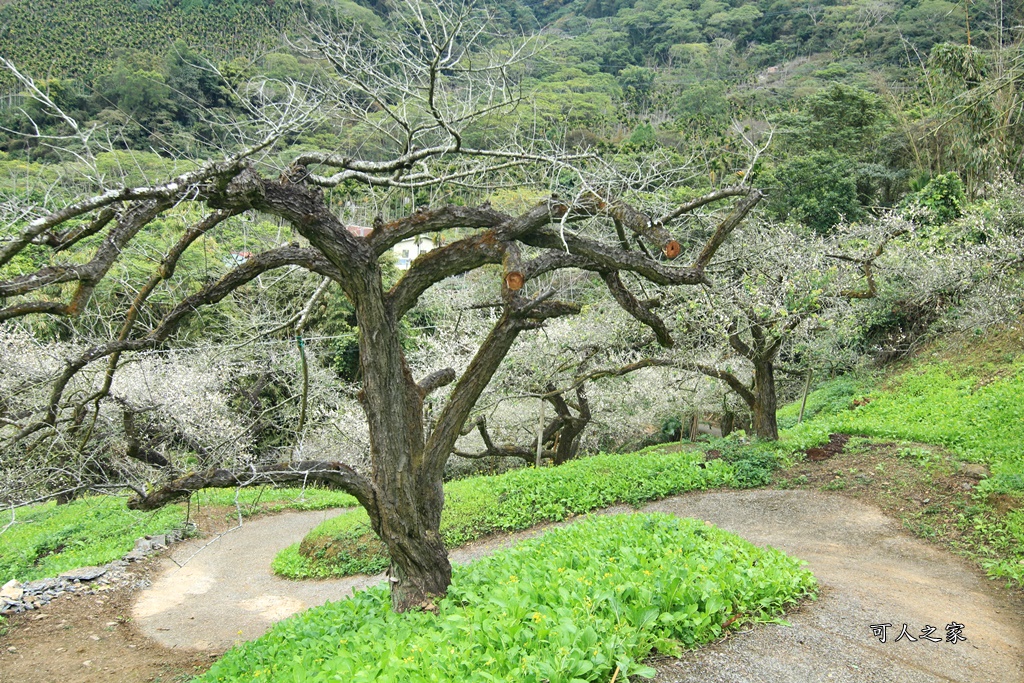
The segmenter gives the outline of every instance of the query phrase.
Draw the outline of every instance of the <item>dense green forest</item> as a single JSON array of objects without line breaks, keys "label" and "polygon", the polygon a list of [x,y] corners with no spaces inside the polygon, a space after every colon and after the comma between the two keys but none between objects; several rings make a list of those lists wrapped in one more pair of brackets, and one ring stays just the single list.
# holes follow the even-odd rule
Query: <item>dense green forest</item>
[{"label": "dense green forest", "polygon": [[[629,152],[660,150],[688,160],[693,188],[714,187],[746,171],[752,148],[772,139],[752,169],[762,186],[777,189],[769,207],[774,215],[794,217],[824,232],[842,217],[853,220],[899,202],[938,175],[955,170],[971,197],[1001,172],[1020,174],[1024,156],[1021,109],[1020,5],[985,1],[964,6],[939,0],[890,2],[825,2],[814,5],[792,2],[580,2],[493,3],[490,8],[507,31],[535,33],[540,53],[517,78],[530,106],[519,114],[571,146]],[[209,123],[241,116],[240,88],[257,73],[282,82],[322,77],[324,65],[304,55],[298,36],[310,18],[372,27],[394,9],[387,3],[238,0],[214,3],[195,0],[45,0],[0,6],[0,54],[43,85],[56,104],[78,120],[116,130],[114,145],[168,155],[226,144]],[[7,130],[29,131],[21,106],[42,126],[58,122],[23,95],[24,87],[5,71],[0,99],[0,122]],[[286,144],[341,148],[359,146],[358,132],[322,128],[285,139]],[[3,135],[0,146],[11,158],[55,160],[59,152],[17,136]],[[504,118],[490,134],[512,126],[518,117]]]}]

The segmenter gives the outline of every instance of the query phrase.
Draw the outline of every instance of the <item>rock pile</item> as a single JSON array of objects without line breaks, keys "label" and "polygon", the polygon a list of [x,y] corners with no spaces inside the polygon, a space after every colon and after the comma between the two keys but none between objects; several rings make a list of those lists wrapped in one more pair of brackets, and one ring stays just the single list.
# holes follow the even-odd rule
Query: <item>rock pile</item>
[{"label": "rock pile", "polygon": [[165,534],[144,537],[136,540],[135,547],[121,559],[102,566],[81,567],[61,574],[56,578],[48,578],[22,583],[13,578],[0,588],[0,614],[12,614],[35,610],[63,594],[95,594],[108,591],[128,581],[127,568],[129,564],[183,539],[184,533],[179,529]]}]

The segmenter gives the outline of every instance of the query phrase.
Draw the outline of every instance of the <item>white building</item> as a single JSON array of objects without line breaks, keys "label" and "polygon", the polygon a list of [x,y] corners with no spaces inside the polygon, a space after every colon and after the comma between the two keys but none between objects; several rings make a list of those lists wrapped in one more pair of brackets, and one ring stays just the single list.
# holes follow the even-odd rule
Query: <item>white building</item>
[{"label": "white building", "polygon": [[[432,236],[424,235],[419,235],[402,241],[393,246],[393,251],[395,255],[397,268],[404,270],[408,269],[412,261],[420,255],[432,250],[437,246]],[[371,234],[374,228],[357,225],[348,225],[347,228],[350,233],[359,238],[365,238]]]},{"label": "white building", "polygon": [[409,268],[412,261],[421,254],[431,251],[436,246],[431,236],[425,235],[419,235],[399,242],[393,248],[396,259],[396,264],[398,269],[405,270]]}]

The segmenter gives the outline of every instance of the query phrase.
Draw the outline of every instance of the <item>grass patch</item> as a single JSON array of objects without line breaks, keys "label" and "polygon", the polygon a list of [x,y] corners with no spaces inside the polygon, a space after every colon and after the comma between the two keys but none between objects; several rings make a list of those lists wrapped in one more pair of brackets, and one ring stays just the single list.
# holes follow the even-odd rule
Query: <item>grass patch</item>
[{"label": "grass patch", "polygon": [[358,502],[350,495],[341,491],[316,487],[294,488],[253,487],[240,489],[204,489],[193,494],[191,503],[206,506],[239,507],[243,516],[288,510],[307,511],[356,506]]},{"label": "grass patch", "polygon": [[123,499],[105,496],[84,497],[60,507],[53,502],[19,509],[14,524],[0,536],[0,584],[12,579],[25,581],[54,576],[81,566],[100,565],[115,560],[132,549],[135,539],[143,535],[161,533],[183,525],[185,518],[184,509],[179,506],[169,506],[154,512],[141,512],[128,510]]},{"label": "grass patch", "polygon": [[1010,510],[1003,518],[993,517],[990,510],[983,509],[972,514],[964,514],[959,516],[962,524],[969,525],[979,539],[997,556],[991,559],[984,559],[980,562],[990,576],[1007,579],[1019,587],[1024,587],[1024,509]]},{"label": "grass patch", "polygon": [[439,613],[392,613],[386,587],[378,587],[308,611],[278,624],[263,637],[230,650],[198,683],[262,681],[335,681],[393,683],[506,681],[572,683],[610,680],[617,666],[620,677],[653,675],[654,671],[641,663],[651,652],[672,653],[707,642],[744,623],[777,620],[786,606],[815,592],[815,578],[797,561],[772,548],[760,548],[698,520],[638,514],[591,518],[463,567],[456,567],[449,595],[439,603]]},{"label": "grass patch", "polygon": [[[100,565],[116,560],[133,548],[135,540],[141,536],[161,533],[183,526],[186,518],[185,504],[170,505],[153,512],[127,510],[124,499],[110,496],[91,496],[60,506],[53,502],[16,509],[13,525],[0,535],[0,585],[13,578],[23,582],[57,575],[81,566]],[[314,510],[355,505],[355,499],[341,492],[315,488],[212,489],[193,494],[193,504],[214,507],[230,507],[232,515],[236,514],[236,503],[244,516],[283,510]]]},{"label": "grass patch", "polygon": [[[475,477],[450,482],[445,485],[445,506],[442,513],[441,532],[448,548],[456,547],[490,533],[525,529],[545,521],[556,521],[618,503],[638,506],[644,502],[695,489],[704,489],[736,483],[734,464],[718,459],[703,465],[703,454],[690,451],[663,454],[654,447],[637,453],[602,455],[575,460],[556,468],[525,468],[490,477]],[[311,531],[302,542],[283,550],[273,561],[274,572],[290,578],[315,578],[379,572],[388,566],[389,559],[385,548],[372,531],[365,511],[358,509],[326,521]]]},{"label": "grass patch", "polygon": [[[848,410],[853,406],[853,401],[874,389],[878,385],[879,377],[871,373],[845,375],[826,382],[808,395],[804,416],[804,421],[809,421],[818,416],[833,416]],[[787,430],[795,427],[799,418],[800,401],[795,401],[784,406],[777,411],[777,420],[780,430]]]},{"label": "grass patch", "polygon": [[973,368],[943,362],[915,367],[889,381],[887,389],[879,388],[854,395],[845,390],[856,385],[837,379],[811,394],[845,395],[848,401],[826,401],[829,409],[820,411],[811,421],[792,430],[819,430],[868,435],[879,438],[936,444],[944,446],[964,460],[987,463],[991,467],[992,477],[984,483],[987,490],[1001,492],[1024,491],[1024,357],[1009,365],[1007,374],[993,379]]}]

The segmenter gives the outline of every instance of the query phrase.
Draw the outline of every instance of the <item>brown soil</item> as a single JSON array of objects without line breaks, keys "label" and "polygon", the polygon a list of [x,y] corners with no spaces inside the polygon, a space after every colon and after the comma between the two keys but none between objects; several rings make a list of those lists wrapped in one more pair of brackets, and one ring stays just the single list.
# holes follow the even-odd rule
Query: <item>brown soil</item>
[{"label": "brown soil", "polygon": [[843,451],[850,437],[845,434],[830,434],[830,441],[826,444],[820,447],[809,448],[805,452],[809,460],[816,462],[828,459]]},{"label": "brown soil", "polygon": [[165,648],[141,634],[131,619],[132,604],[140,587],[148,582],[151,563],[146,562],[131,568],[131,583],[97,595],[65,594],[41,609],[10,617],[10,631],[0,639],[0,681],[24,683],[89,683],[97,681],[108,683],[124,683],[185,681],[208,668],[213,660],[208,653]]},{"label": "brown soil", "polygon": [[[148,585],[157,569],[158,557],[154,556],[129,568],[129,581],[98,594],[64,594],[39,610],[9,617],[7,632],[0,636],[0,683],[94,683],[166,683],[186,681],[209,668],[217,654],[164,647],[142,633],[132,618],[132,607],[140,592]],[[204,507],[192,509],[190,518],[202,532],[202,537],[209,538],[238,524],[235,508]]]}]

